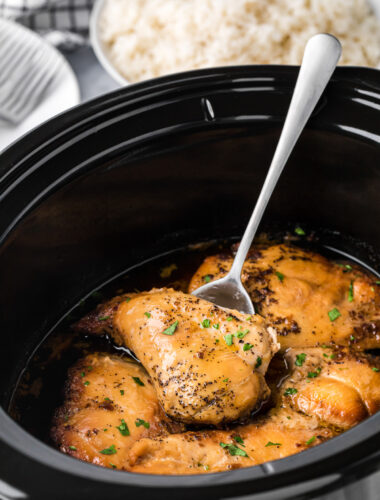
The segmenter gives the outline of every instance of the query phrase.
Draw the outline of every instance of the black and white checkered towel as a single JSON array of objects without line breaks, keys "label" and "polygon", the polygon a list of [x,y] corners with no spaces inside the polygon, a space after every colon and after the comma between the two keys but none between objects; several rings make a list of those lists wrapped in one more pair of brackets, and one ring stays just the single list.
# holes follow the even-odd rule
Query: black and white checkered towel
[{"label": "black and white checkered towel", "polygon": [[54,45],[67,48],[74,48],[79,45],[86,43],[88,35],[89,18],[94,0],[0,0],[0,17],[14,20],[38,32],[49,40]]}]

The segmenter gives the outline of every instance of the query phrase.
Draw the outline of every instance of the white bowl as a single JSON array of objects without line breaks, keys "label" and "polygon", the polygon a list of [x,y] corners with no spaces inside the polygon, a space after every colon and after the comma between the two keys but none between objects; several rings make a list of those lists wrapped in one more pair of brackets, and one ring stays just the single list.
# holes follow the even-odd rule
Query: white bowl
[{"label": "white bowl", "polygon": [[[118,71],[107,53],[107,49],[102,42],[100,35],[99,20],[106,0],[96,0],[90,17],[90,23],[89,27],[90,35],[90,40],[95,53],[100,63],[109,75],[118,83],[122,86],[124,86],[131,83]],[[377,18],[380,20],[380,0],[368,0]],[[380,65],[378,67],[380,70]]]},{"label": "white bowl", "polygon": [[95,53],[100,63],[109,75],[118,83],[122,86],[124,86],[130,83],[116,68],[110,59],[107,53],[107,50],[102,41],[100,35],[99,21],[104,5],[104,0],[96,0],[93,9],[91,13],[89,26],[90,40]]}]

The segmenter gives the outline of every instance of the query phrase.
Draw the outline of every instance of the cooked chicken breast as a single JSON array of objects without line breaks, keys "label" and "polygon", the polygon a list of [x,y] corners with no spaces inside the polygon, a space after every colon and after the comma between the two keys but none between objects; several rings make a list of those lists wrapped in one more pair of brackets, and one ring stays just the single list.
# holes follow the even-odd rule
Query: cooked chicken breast
[{"label": "cooked chicken breast", "polygon": [[159,401],[166,413],[177,420],[188,423],[218,424],[234,420],[247,414],[269,395],[264,376],[269,363],[278,348],[274,338],[267,330],[263,319],[258,315],[249,317],[236,311],[222,309],[199,298],[169,289],[161,289],[138,294],[120,297],[100,306],[97,310],[76,324],[75,328],[88,333],[98,333],[109,332],[117,342],[131,349],[141,362],[151,377]]},{"label": "cooked chicken breast", "polygon": [[104,354],[91,354],[80,360],[70,369],[66,385],[64,405],[56,412],[51,432],[52,440],[61,451],[88,462],[112,468],[123,468],[128,459],[128,450],[137,439],[156,435],[165,435],[171,432],[180,432],[184,429],[182,425],[172,422],[163,412],[158,402],[151,380],[141,365],[118,357]]},{"label": "cooked chicken breast", "polygon": [[380,371],[371,358],[345,349],[332,349],[313,348],[301,350],[289,350],[286,354],[286,359],[289,364],[289,375],[279,386],[277,394],[277,406],[265,417],[258,418],[256,422],[246,425],[238,426],[229,431],[215,431],[191,432],[141,439],[132,446],[129,455],[129,470],[136,472],[167,474],[193,474],[207,472],[214,472],[253,465],[280,458],[302,451],[311,446],[318,444],[351,427],[375,412],[380,408]]},{"label": "cooked chicken breast", "polygon": [[324,348],[290,349],[286,353],[285,357],[289,364],[291,373],[282,387],[282,407],[289,407],[305,414],[317,417],[323,424],[347,429],[355,425],[380,409],[380,366],[378,360],[346,348],[337,347],[333,349]]},{"label": "cooked chicken breast", "polygon": [[[229,431],[222,431],[214,430],[185,433],[140,440],[133,445],[129,453],[129,461],[128,470],[134,472],[156,474],[196,474],[208,472],[216,472],[251,466],[292,455],[320,443],[333,436],[334,432],[326,428],[314,426],[314,421],[309,422],[308,418],[294,413],[287,414],[279,411],[277,415],[270,416],[248,425],[238,427]],[[291,415],[297,425],[290,425],[287,417]]]},{"label": "cooked chicken breast", "polygon": [[[367,275],[354,266],[337,264],[328,260],[321,255],[292,246],[282,244],[266,247],[258,247],[250,252],[243,268],[242,281],[248,291],[257,310],[276,331],[282,348],[295,347],[308,347],[325,344],[353,345],[365,349],[380,347],[380,289],[375,278]],[[231,267],[233,259],[232,255],[217,255],[206,258],[191,280],[188,292],[192,292],[207,281],[215,280],[225,275]]]}]

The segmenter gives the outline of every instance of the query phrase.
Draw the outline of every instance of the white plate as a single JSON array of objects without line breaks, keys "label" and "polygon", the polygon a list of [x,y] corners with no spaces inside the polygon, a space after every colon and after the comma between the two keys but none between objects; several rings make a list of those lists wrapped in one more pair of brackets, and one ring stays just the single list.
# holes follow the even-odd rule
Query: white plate
[{"label": "white plate", "polygon": [[24,35],[26,44],[43,45],[44,49],[52,52],[57,60],[59,65],[54,78],[43,96],[42,100],[32,112],[21,124],[13,125],[0,120],[0,151],[29,131],[48,119],[80,102],[80,94],[78,84],[75,76],[71,68],[62,55],[56,49],[46,42],[38,35],[32,31],[18,24],[8,20],[0,19],[0,31],[7,31],[7,37],[18,38],[22,32]]}]

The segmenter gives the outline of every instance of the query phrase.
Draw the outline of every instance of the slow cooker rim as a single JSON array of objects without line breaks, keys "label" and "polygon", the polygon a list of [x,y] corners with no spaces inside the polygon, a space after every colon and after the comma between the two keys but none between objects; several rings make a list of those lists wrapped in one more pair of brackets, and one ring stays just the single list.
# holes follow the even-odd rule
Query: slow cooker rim
[{"label": "slow cooker rim", "polygon": [[[116,123],[120,115],[132,113],[135,117],[138,113],[148,111],[154,114],[156,105],[165,106],[191,98],[229,92],[245,90],[256,91],[273,91],[282,93],[290,98],[299,67],[295,66],[236,66],[204,69],[170,75],[136,84],[117,90],[71,109],[55,117],[29,133],[0,154],[0,203],[12,195],[12,190],[19,185],[27,182],[29,176],[42,167],[50,160],[67,151],[98,132],[99,122]],[[143,145],[152,140],[160,140],[170,134],[201,130],[205,128],[222,129],[226,127],[239,127],[252,123],[250,118],[236,120],[234,116],[218,116],[210,121],[206,115],[199,114],[196,119],[179,116],[175,118],[175,124],[167,122],[165,114],[161,113],[159,129],[148,127],[145,135],[138,135],[109,150],[103,149],[100,154],[110,156],[132,149],[138,144]],[[380,70],[362,67],[339,67],[334,74],[330,85],[338,86],[340,98],[344,96],[344,101],[351,105],[378,109],[380,100]],[[324,129],[371,143],[377,147],[380,142],[380,134],[375,133],[373,124],[357,129],[344,125],[345,121],[339,119],[328,124],[323,123]],[[98,158],[89,154],[85,159],[66,170],[56,187],[62,182],[66,182],[73,177],[81,174]],[[261,116],[267,123],[278,124],[282,119],[283,113]],[[14,222],[6,228],[0,228],[2,242],[14,227]],[[28,211],[40,198],[31,200]],[[322,100],[315,113],[326,104]],[[1,219],[7,219],[4,210]],[[255,114],[252,119],[257,120]]]},{"label": "slow cooker rim", "polygon": [[[94,119],[100,113],[112,106],[125,104],[126,100],[148,98],[158,89],[160,93],[178,92],[180,88],[187,89],[200,86],[220,85],[224,82],[238,82],[245,79],[260,82],[267,81],[270,77],[272,84],[283,82],[285,77],[292,89],[300,66],[282,65],[239,65],[208,68],[177,73],[129,85],[83,103],[55,116],[33,129],[0,152],[0,190],[2,178],[6,177],[7,169],[12,165],[12,169],[20,167],[34,150],[42,148],[41,143],[47,146],[52,143],[52,137],[59,135],[66,136],[71,130],[64,130],[67,123],[76,123],[80,120]],[[331,81],[335,83],[340,80],[349,82],[356,85],[364,81],[377,92],[376,101],[380,99],[380,86],[379,81],[380,69],[355,66],[340,66],[335,71]],[[373,93],[368,99],[376,95]]]}]

